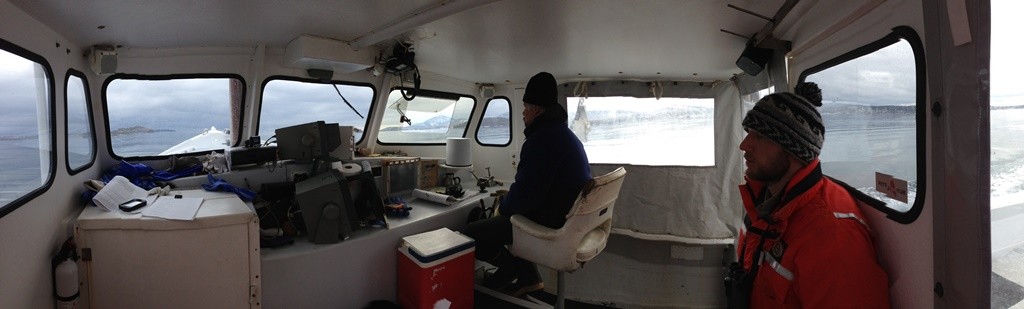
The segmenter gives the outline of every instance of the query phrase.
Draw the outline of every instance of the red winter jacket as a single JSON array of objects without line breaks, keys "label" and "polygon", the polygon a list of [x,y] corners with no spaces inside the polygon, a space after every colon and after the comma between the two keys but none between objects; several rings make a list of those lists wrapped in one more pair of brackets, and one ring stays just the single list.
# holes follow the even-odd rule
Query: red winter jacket
[{"label": "red winter jacket", "polygon": [[[740,189],[747,215],[745,231],[741,232],[737,249],[744,268],[749,273],[759,251],[762,258],[754,283],[751,298],[751,308],[890,308],[887,272],[877,263],[875,251],[864,217],[850,193],[842,186],[822,175],[819,161],[815,160],[796,173],[787,185],[780,203],[769,216],[771,221],[758,217],[755,201],[760,202],[765,191],[765,184],[748,179]],[[757,249],[764,234],[763,250]]]}]

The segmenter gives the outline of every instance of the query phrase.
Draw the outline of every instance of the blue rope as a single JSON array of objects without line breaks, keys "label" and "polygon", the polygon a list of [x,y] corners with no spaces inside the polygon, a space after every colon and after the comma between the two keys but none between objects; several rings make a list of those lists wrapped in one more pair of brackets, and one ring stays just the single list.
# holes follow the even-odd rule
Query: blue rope
[{"label": "blue rope", "polygon": [[[109,183],[114,177],[119,176],[125,177],[133,184],[145,190],[149,190],[158,187],[156,181],[166,182],[183,177],[191,176],[202,170],[202,166],[197,164],[179,171],[175,172],[168,170],[156,171],[150,166],[140,163],[130,163],[123,160],[114,166],[101,175],[100,180],[105,183]],[[80,197],[85,201],[90,202],[97,192],[90,190],[84,190]]]},{"label": "blue rope", "polygon": [[245,201],[252,201],[256,194],[255,192],[242,188],[235,187],[223,179],[215,178],[212,174],[208,174],[208,184],[203,184],[202,186],[205,190],[210,191],[221,191],[232,192],[236,194],[240,198]]}]

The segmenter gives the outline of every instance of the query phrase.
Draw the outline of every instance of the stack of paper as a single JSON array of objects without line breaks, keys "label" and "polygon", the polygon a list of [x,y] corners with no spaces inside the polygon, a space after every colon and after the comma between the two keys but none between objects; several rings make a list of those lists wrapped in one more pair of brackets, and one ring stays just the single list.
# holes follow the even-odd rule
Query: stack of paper
[{"label": "stack of paper", "polygon": [[146,199],[148,194],[147,191],[133,184],[126,178],[122,176],[116,176],[94,195],[93,201],[97,206],[106,211],[119,211],[118,206],[123,203],[133,199]]},{"label": "stack of paper", "polygon": [[204,198],[177,198],[170,196],[162,196],[156,200],[153,204],[144,208],[142,215],[146,217],[154,217],[175,220],[193,220],[203,202]]}]

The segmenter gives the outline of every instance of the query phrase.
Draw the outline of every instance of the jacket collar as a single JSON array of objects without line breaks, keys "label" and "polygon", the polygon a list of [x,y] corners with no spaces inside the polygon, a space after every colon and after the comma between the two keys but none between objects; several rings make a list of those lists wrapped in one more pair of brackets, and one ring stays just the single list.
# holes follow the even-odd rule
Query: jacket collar
[{"label": "jacket collar", "polygon": [[744,177],[747,183],[740,186],[741,194],[749,222],[755,222],[761,220],[768,221],[769,224],[773,224],[777,221],[783,221],[787,218],[795,211],[796,207],[785,207],[792,201],[805,193],[821,181],[823,177],[820,166],[820,159],[815,159],[796,172],[784,188],[781,199],[776,207],[771,213],[770,217],[761,219],[757,217],[757,205],[765,200],[766,186],[763,182],[754,180]]},{"label": "jacket collar", "polygon": [[558,113],[546,111],[540,114],[535,118],[531,124],[524,129],[524,135],[528,138],[538,131],[543,130],[550,127],[563,126],[567,126],[566,121],[558,119],[557,114]]}]

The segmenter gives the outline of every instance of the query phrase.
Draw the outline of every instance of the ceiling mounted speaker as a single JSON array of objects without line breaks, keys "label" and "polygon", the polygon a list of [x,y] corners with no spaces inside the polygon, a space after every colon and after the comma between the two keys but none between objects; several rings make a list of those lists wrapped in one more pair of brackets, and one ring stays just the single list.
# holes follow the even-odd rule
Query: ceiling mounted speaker
[{"label": "ceiling mounted speaker", "polygon": [[117,62],[117,53],[112,45],[97,45],[92,47],[90,54],[90,64],[93,72],[100,75],[112,74],[116,72]]},{"label": "ceiling mounted speaker", "polygon": [[486,98],[490,98],[494,96],[494,85],[492,84],[485,84],[481,85],[480,90],[481,97]]},{"label": "ceiling mounted speaker", "polygon": [[747,74],[751,76],[756,76],[765,68],[772,55],[773,51],[772,49],[760,48],[754,46],[749,43],[735,63],[736,65]]}]

